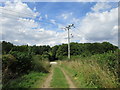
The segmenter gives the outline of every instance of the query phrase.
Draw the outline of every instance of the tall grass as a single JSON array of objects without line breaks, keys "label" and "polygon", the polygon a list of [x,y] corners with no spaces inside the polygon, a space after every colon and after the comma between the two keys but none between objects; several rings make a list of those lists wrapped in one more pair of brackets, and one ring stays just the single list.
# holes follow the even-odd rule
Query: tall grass
[{"label": "tall grass", "polygon": [[99,65],[95,62],[90,63],[86,62],[70,61],[72,62],[64,62],[64,66],[67,70],[68,71],[72,78],[74,78],[75,82],[76,82],[78,87],[83,88],[89,87],[90,89],[90,87],[93,88],[101,88],[99,87],[104,88],[113,88],[117,87],[117,79],[113,74],[108,71],[105,71],[101,69]]},{"label": "tall grass", "polygon": [[71,61],[66,61],[62,62],[62,67],[64,67],[67,72],[68,72],[71,77],[75,82],[78,87],[83,88],[114,88],[119,87],[118,78],[116,74],[116,62],[118,61],[114,61],[118,58],[115,55],[115,53],[110,52],[108,53],[99,55],[95,55],[90,57],[83,58],[81,57],[80,59],[80,56],[72,57]]},{"label": "tall grass", "polygon": [[33,62],[32,60],[33,66],[33,70],[35,71],[44,72],[46,72],[44,73],[49,72],[50,68],[50,64],[48,60],[47,59],[45,60],[42,59],[41,55],[37,55],[33,56]]}]

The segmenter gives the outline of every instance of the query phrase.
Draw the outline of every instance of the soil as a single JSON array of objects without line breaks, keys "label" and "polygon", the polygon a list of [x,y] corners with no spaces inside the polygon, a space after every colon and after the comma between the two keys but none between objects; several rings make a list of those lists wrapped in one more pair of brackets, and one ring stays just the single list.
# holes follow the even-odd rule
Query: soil
[{"label": "soil", "polygon": [[[50,73],[48,77],[46,79],[42,86],[42,88],[51,88],[50,85],[52,78],[53,74],[53,70],[55,69],[52,68]],[[75,88],[76,88],[76,87],[70,78],[66,73],[64,70],[65,69],[60,68],[64,75],[69,85],[69,87],[70,89]]]},{"label": "soil", "polygon": [[62,71],[69,85],[69,88],[76,88],[76,87],[70,78],[66,73],[64,70],[64,69],[61,68]]},{"label": "soil", "polygon": [[43,85],[42,84],[42,88],[50,88],[50,83],[52,79],[53,73],[53,69],[52,69],[49,76],[47,77]]}]

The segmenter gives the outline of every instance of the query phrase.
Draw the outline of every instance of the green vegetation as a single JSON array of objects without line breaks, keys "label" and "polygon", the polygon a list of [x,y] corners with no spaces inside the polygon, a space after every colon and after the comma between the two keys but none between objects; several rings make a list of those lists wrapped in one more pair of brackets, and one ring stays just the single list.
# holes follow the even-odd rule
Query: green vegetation
[{"label": "green vegetation", "polygon": [[118,51],[114,52],[110,52],[102,54],[97,54],[92,56],[86,57],[82,57],[78,56],[76,57],[72,57],[71,61],[66,61],[62,62],[62,65],[60,66],[64,67],[67,72],[71,77],[72,79],[76,84],[79,88],[116,88],[120,86],[118,74],[119,74],[118,71]]},{"label": "green vegetation", "polygon": [[[39,75],[38,81],[42,82],[43,78],[49,74],[50,68],[49,62],[55,60],[61,60],[63,64],[62,67],[64,67],[78,87],[83,88],[89,87],[92,88],[107,88],[105,87],[111,88],[116,87],[120,87],[120,73],[119,64],[120,48],[119,50],[117,46],[115,46],[108,42],[96,43],[70,43],[71,51],[71,61],[68,62],[67,59],[68,50],[66,49],[68,48],[67,44],[57,45],[50,47],[49,45],[39,46],[34,45],[34,46],[23,45],[19,46],[13,45],[12,43],[3,41],[2,44],[2,75],[3,80],[2,78],[3,87],[6,88],[9,82],[10,87],[19,87],[19,83],[17,83],[20,79],[23,84],[22,83],[20,87],[25,87],[23,86],[28,84],[25,84],[30,81],[28,79],[23,80],[22,77],[26,76],[26,78],[30,76],[31,79],[30,82],[33,82],[27,87],[33,87],[32,84],[34,85],[35,78],[32,78],[32,75]],[[57,79],[53,80],[52,86],[56,87],[62,86],[64,87],[68,87],[66,81],[61,81],[57,82],[58,76],[59,76],[64,79],[62,74],[63,74],[59,68],[56,68],[55,71],[56,75],[54,77]],[[42,77],[42,74],[46,74],[44,75]],[[58,71],[60,72],[58,74],[57,70]],[[59,82],[64,82],[62,83]],[[63,85],[60,84],[65,84]],[[54,85],[59,85],[57,86]]]},{"label": "green vegetation", "polygon": [[56,88],[68,88],[69,87],[67,82],[63,73],[60,69],[61,68],[55,67],[54,69],[53,78],[51,83],[51,87]]},{"label": "green vegetation", "polygon": [[[78,56],[76,55],[80,56],[85,57],[97,54],[107,53],[105,52],[112,51],[113,52],[117,49],[119,48],[113,45],[108,42],[104,42],[102,43],[70,43],[71,52],[69,53],[73,56]],[[67,44],[63,44],[61,45],[57,46],[59,45],[57,45],[53,47],[52,48],[52,52],[54,56],[54,58],[61,60],[65,60],[64,59],[68,54],[68,49],[67,51],[68,47]]]},{"label": "green vegetation", "polygon": [[50,69],[49,61],[46,59],[43,60],[41,55],[35,55],[34,54],[32,63],[33,65],[33,71],[44,72],[44,73],[48,73]]},{"label": "green vegetation", "polygon": [[[67,46],[68,48],[67,44],[57,45],[56,45],[52,47],[44,45],[45,46],[34,46],[36,45],[32,46],[25,45],[19,46],[13,45],[12,43],[3,41],[2,43],[3,47],[2,47],[3,49],[2,50],[3,54],[8,54],[15,51],[20,52],[24,52],[25,54],[25,52],[31,55],[42,55],[42,58],[46,58],[50,60],[50,61],[59,59],[63,59],[66,55],[67,56],[68,53]],[[114,52],[117,48],[118,50],[118,47],[113,45],[112,44],[108,42],[98,43],[76,43],[72,42],[71,44],[70,42],[71,51],[71,55],[76,56],[76,55],[80,55],[84,57],[93,55],[98,54],[100,54],[105,53],[109,51],[113,51]]]},{"label": "green vegetation", "polygon": [[30,72],[30,73],[22,76],[14,80],[12,80],[8,83],[7,83],[5,87],[10,88],[40,88],[40,84],[41,86],[43,82],[47,75],[48,74],[36,72]]},{"label": "green vegetation", "polygon": [[[18,88],[23,86],[24,87],[22,88],[27,87],[26,85],[28,85],[28,87],[29,87],[33,86],[30,84],[34,84],[34,80],[35,81],[43,80],[40,78],[45,78],[42,75],[46,74],[47,75],[49,71],[50,67],[47,55],[44,52],[47,52],[48,49],[45,49],[45,48],[49,46],[47,46],[41,47],[46,50],[46,51],[42,52],[44,53],[41,55],[37,55],[38,52],[33,52],[34,48],[35,50],[34,46],[32,47],[27,45],[17,46],[14,45],[8,42],[3,41],[2,43],[3,47],[2,64],[2,75],[3,73],[2,78],[3,88],[9,88],[8,85],[11,87],[13,87]],[[37,78],[32,78],[32,76],[33,76],[36,75],[36,77],[40,77],[36,79]],[[27,79],[23,79],[24,75],[26,77],[24,78],[29,78]],[[30,82],[28,79],[31,79]],[[18,81],[21,81],[19,84]],[[41,73],[43,74],[38,74]],[[18,82],[18,86],[17,84]],[[31,73],[32,72],[34,73]]]}]

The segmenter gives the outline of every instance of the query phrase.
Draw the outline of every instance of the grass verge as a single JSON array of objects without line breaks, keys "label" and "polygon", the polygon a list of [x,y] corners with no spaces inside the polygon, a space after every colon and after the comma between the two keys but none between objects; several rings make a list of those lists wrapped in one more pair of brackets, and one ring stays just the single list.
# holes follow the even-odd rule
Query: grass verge
[{"label": "grass verge", "polygon": [[33,72],[29,72],[31,73],[22,76],[14,80],[13,80],[7,84],[4,88],[40,88],[40,87],[44,81],[46,77],[48,74],[47,73]]},{"label": "grass verge", "polygon": [[116,77],[114,77],[114,76],[111,72],[103,70],[104,69],[101,69],[99,65],[95,62],[89,61],[91,62],[85,61],[81,61],[75,60],[77,61],[68,61],[70,62],[66,61],[62,62],[61,66],[65,69],[70,76],[71,78],[75,83],[78,88],[116,88],[117,86]]},{"label": "grass verge", "polygon": [[63,73],[60,69],[61,68],[55,67],[54,68],[53,77],[51,83],[50,87],[51,86],[53,88],[69,88],[69,86],[65,77]]}]

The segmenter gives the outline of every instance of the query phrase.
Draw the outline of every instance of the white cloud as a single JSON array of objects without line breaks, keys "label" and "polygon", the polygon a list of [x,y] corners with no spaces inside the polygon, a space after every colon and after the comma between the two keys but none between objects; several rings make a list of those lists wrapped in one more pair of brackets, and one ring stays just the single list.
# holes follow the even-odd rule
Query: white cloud
[{"label": "white cloud", "polygon": [[92,6],[92,10],[96,12],[99,12],[101,10],[107,10],[111,8],[111,4],[110,6],[109,3],[103,2],[98,2],[93,8]]},{"label": "white cloud", "polygon": [[56,24],[56,21],[52,19],[49,21],[53,24]]},{"label": "white cloud", "polygon": [[48,19],[48,15],[46,14],[45,13],[45,18]]},{"label": "white cloud", "polygon": [[3,14],[10,14],[14,16],[14,17],[18,16],[18,17],[22,16],[20,17],[26,17],[35,18],[38,14],[39,13],[34,13],[27,5],[27,4],[20,2],[12,3],[8,1],[6,2],[4,7],[1,7]]},{"label": "white cloud", "polygon": [[36,7],[34,7],[33,11],[36,11]]},{"label": "white cloud", "polygon": [[[3,14],[4,15],[0,16],[0,20],[2,25],[2,33],[1,31],[0,36],[4,36],[2,38],[2,40],[5,40],[13,43],[19,45],[27,44],[30,45],[47,45],[45,44],[49,45],[54,46],[52,45],[64,43],[67,41],[64,38],[66,34],[66,32],[61,33],[57,33],[54,31],[50,30],[46,30],[43,28],[38,28],[39,25],[38,24],[34,19],[30,19],[27,17],[31,17],[31,18],[36,16],[36,12],[32,11],[27,5],[27,4],[19,2],[13,3],[7,2],[4,7],[1,7],[0,8],[2,8]],[[55,24],[55,20],[51,20],[51,22]],[[49,16],[45,15],[47,19],[47,17]],[[41,17],[40,19],[43,17],[39,16]],[[20,17],[17,16],[19,15]],[[21,17],[22,15],[23,17]],[[25,18],[23,18],[24,16]],[[5,10],[6,9],[8,10]],[[24,12],[24,15],[23,14]]]},{"label": "white cloud", "polygon": [[[39,17],[40,21],[42,18],[38,12],[34,12],[34,10],[32,11],[27,5],[27,4],[19,2],[13,3],[7,2],[4,7],[1,7],[3,12],[3,16],[0,16],[0,20],[2,23],[2,32],[0,32],[0,36],[2,33],[3,39],[11,42],[15,44],[24,44],[35,45],[33,44],[40,45],[50,45],[52,46],[56,44],[67,43],[67,39],[65,39],[67,36],[67,31],[63,32],[58,32],[50,30],[46,30],[43,28],[38,28],[39,25],[38,24],[34,19],[28,19],[30,18],[34,18],[39,15],[40,19]],[[79,24],[79,27],[74,30],[69,31],[74,35],[74,38],[71,39],[71,41],[76,41],[84,43],[87,42],[92,42],[101,41],[99,42],[105,41],[109,41],[114,44],[117,44],[117,34],[118,26],[117,28],[118,22],[118,8],[114,8],[109,11],[104,10],[102,9],[107,9],[105,8],[99,8],[99,10],[97,6],[98,4],[100,5],[98,2],[92,9],[95,11],[87,13],[85,17],[81,20],[73,17],[73,14],[74,13],[67,13],[60,15],[65,19],[67,19],[71,17],[72,16],[73,18],[71,19],[70,23],[75,23],[75,27],[76,25],[78,26]],[[65,25],[59,24],[57,22],[58,28],[61,28]],[[56,24],[56,21],[52,19],[51,22],[51,23]],[[27,17],[27,18],[18,17],[16,16],[20,16]],[[46,13],[45,17],[48,18],[48,16]],[[99,12],[100,10],[103,10],[103,11],[104,12]],[[9,10],[4,10],[4,9],[8,9]],[[11,12],[14,11],[16,12]],[[27,14],[22,14],[25,13]],[[10,15],[12,14],[13,16]]]},{"label": "white cloud", "polygon": [[41,21],[39,20],[43,20],[42,19],[41,15],[38,20]]},{"label": "white cloud", "polygon": [[59,16],[66,20],[67,19],[73,15],[73,13],[71,12],[69,13],[64,13],[60,15],[62,16]]},{"label": "white cloud", "polygon": [[[78,31],[76,32],[79,33],[84,39],[82,40],[89,42],[97,42],[108,41],[116,45],[117,45],[118,41],[118,34],[117,36],[118,32],[118,8],[114,8],[109,11],[99,12],[97,11],[102,10],[107,8],[105,8],[95,9],[95,6],[97,6],[99,4],[98,2],[94,7],[95,12],[91,12],[87,13],[85,18],[82,20]],[[80,42],[82,39],[81,37]],[[101,6],[103,6],[102,4]]]}]

